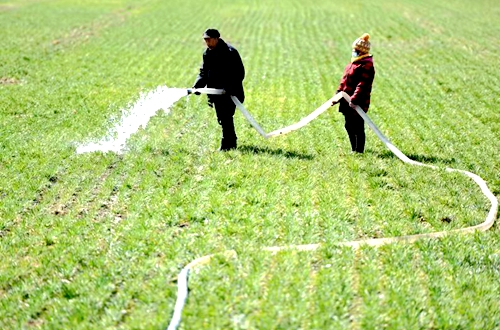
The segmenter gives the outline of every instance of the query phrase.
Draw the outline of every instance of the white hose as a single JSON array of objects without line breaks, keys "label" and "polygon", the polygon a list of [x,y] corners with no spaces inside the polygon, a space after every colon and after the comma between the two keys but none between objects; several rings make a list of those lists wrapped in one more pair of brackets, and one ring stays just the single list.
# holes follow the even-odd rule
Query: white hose
[{"label": "white hose", "polygon": [[337,102],[341,99],[341,93],[338,93],[310,114],[302,119],[298,122],[289,126],[273,131],[267,134],[267,137],[272,137],[281,135],[285,135],[306,125],[311,121],[327,110],[331,107],[334,100]]},{"label": "white hose", "polygon": [[250,123],[258,132],[260,135],[267,139],[269,137],[268,136],[258,124],[251,115],[245,108],[239,100],[235,96],[231,96],[231,98],[235,104],[242,113],[244,116]]},{"label": "white hose", "polygon": [[[319,107],[310,114],[302,119],[298,122],[289,126],[268,133],[267,134],[255,120],[247,109],[243,105],[235,96],[231,96],[231,98],[235,104],[237,108],[241,111],[244,116],[257,131],[260,135],[266,138],[284,135],[303,127],[316,118],[321,114],[330,108],[334,100],[338,102],[342,98],[342,94],[338,93],[333,97]],[[200,88],[196,89],[187,89],[188,94],[199,92],[197,93],[219,95],[225,94],[225,90],[221,89],[207,88]]]},{"label": "white hose", "polygon": [[225,94],[225,90],[224,89],[206,88],[191,88],[187,89],[187,94],[198,93],[205,94],[220,95]]},{"label": "white hose", "polygon": [[[238,98],[234,96],[230,96],[232,100],[235,104],[237,108],[241,111],[244,116],[257,131],[260,135],[267,139],[268,137],[264,131],[242,104],[238,99]],[[220,95],[225,94],[225,90],[221,89],[205,88],[199,88],[195,89],[188,89],[188,94],[194,93],[199,92],[197,93],[207,94]]]},{"label": "white hose", "polygon": [[[475,226],[447,231],[443,231],[431,233],[411,235],[396,237],[369,239],[343,242],[339,242],[337,245],[357,248],[363,245],[376,246],[402,241],[411,242],[424,238],[438,238],[453,233],[469,233],[477,231],[486,231],[491,227],[497,217],[498,207],[498,201],[492,192],[488,188],[486,183],[482,178],[475,174],[467,171],[450,168],[444,168],[449,172],[459,172],[469,177],[478,184],[482,192],[489,200],[491,204],[490,210],[484,222]],[[178,276],[178,294],[172,319],[167,329],[170,330],[176,330],[181,320],[181,315],[188,293],[188,278],[190,270],[196,267],[209,263],[213,255],[207,255],[194,260],[182,269]],[[405,155],[388,140],[360,107],[356,105],[355,109],[358,113],[386,146],[392,152],[402,161],[408,164],[438,169],[436,166],[420,163],[409,158]],[[289,126],[269,133],[267,137],[286,134],[305,125],[325,111],[331,106],[333,100],[337,101],[343,98],[350,103],[350,98],[348,94],[340,92],[326,102],[312,113],[295,124]],[[275,253],[285,250],[311,251],[315,250],[321,246],[320,244],[307,244],[305,245],[294,245],[284,246],[264,247],[263,250]],[[233,96],[233,100],[240,110],[246,110],[240,102]],[[237,255],[235,250],[228,250],[223,254],[233,256]],[[258,128],[260,127],[252,118]],[[236,101],[241,105],[239,107]]]}]

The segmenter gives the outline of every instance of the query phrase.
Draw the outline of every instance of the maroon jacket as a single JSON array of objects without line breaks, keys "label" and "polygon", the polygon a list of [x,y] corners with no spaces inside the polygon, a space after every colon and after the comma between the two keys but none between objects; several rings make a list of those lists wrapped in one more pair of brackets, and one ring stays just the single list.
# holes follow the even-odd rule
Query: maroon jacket
[{"label": "maroon jacket", "polygon": [[[361,59],[353,63],[349,63],[346,67],[338,88],[337,93],[343,91],[351,96],[351,102],[356,105],[359,105],[366,113],[370,105],[370,98],[375,71],[372,55]],[[346,108],[347,103],[343,98],[342,100],[339,109],[342,113]]]}]

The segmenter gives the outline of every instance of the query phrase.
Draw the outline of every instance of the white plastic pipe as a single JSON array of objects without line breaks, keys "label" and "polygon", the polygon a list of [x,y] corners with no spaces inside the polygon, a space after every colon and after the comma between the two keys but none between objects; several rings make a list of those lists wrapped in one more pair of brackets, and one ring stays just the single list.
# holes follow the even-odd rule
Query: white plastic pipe
[{"label": "white plastic pipe", "polygon": [[[231,95],[230,97],[238,109],[241,111],[244,116],[257,131],[260,135],[267,139],[268,138],[265,132],[255,120],[249,112],[242,104],[237,97]],[[205,94],[220,95],[225,94],[225,90],[221,89],[207,88],[200,88],[194,89],[187,89],[187,93],[190,94],[198,92],[199,93]]]},{"label": "white plastic pipe", "polygon": [[257,131],[260,135],[267,139],[268,137],[267,135],[257,122],[254,119],[248,111],[238,99],[237,97],[233,96],[231,96],[231,98],[235,104],[237,108],[241,111],[244,116]]},{"label": "white plastic pipe", "polygon": [[[475,226],[447,231],[443,231],[424,234],[409,235],[397,237],[381,238],[360,240],[343,242],[339,242],[338,245],[343,246],[349,246],[357,248],[363,245],[376,246],[402,241],[411,242],[424,238],[436,238],[455,233],[471,233],[477,231],[487,231],[493,224],[497,217],[498,207],[498,201],[495,196],[489,189],[486,183],[482,178],[475,174],[467,171],[450,168],[444,170],[451,172],[459,172],[471,178],[480,187],[483,194],[489,199],[491,206],[488,214],[484,222]],[[189,273],[192,269],[209,263],[213,255],[207,255],[194,260],[182,269],[178,276],[178,294],[172,319],[167,330],[176,330],[181,320],[181,315],[187,298],[188,290],[188,279]],[[421,163],[413,160],[407,157],[386,138],[363,110],[359,106],[355,106],[355,109],[368,125],[388,148],[393,153],[402,161],[409,164],[437,169],[439,168],[435,166]],[[302,127],[328,109],[331,105],[333,100],[337,101],[343,98],[350,103],[350,98],[348,94],[341,92],[333,97],[312,113],[297,123],[282,129],[271,132],[267,136],[275,136],[285,134]],[[264,247],[263,250],[275,253],[286,250],[313,251],[319,248],[321,244],[307,244],[305,245],[297,245]],[[232,256],[236,256],[235,250],[229,250],[223,253]]]},{"label": "white plastic pipe", "polygon": [[205,94],[220,95],[225,94],[225,90],[224,89],[206,88],[188,88],[187,90],[187,94],[191,94],[198,93]]},{"label": "white plastic pipe", "polygon": [[[337,101],[343,96],[339,93],[330,99],[310,114],[298,122],[289,126],[276,130],[266,134],[259,124],[258,124],[250,113],[243,105],[235,96],[230,96],[236,106],[244,116],[257,131],[262,137],[266,138],[278,136],[287,134],[303,127],[316,118],[331,107],[332,101],[336,100]],[[220,95],[225,94],[225,90],[221,89],[207,88],[195,88],[191,89],[187,89],[187,93],[190,94],[198,92],[198,93],[205,94]]]},{"label": "white plastic pipe", "polygon": [[331,107],[334,100],[338,102],[341,97],[340,93],[339,93],[327,101],[314,111],[310,114],[302,119],[298,122],[289,126],[273,131],[267,134],[267,137],[273,137],[287,134],[293,131],[303,127],[316,118]]}]

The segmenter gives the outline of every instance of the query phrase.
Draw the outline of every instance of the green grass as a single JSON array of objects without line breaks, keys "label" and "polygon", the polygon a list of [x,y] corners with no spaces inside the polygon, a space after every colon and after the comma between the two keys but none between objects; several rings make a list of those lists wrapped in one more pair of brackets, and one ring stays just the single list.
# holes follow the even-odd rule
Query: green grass
[{"label": "green grass", "polygon": [[[128,141],[128,151],[122,155],[107,153],[75,154],[77,144],[103,137],[124,107],[157,86],[190,87],[195,79],[204,45],[200,33],[209,26],[219,28],[223,38],[238,48],[247,69],[245,105],[267,132],[298,121],[332,96],[350,56],[350,44],[364,32],[370,33],[377,72],[369,115],[391,141],[411,158],[434,165],[469,170],[484,178],[495,195],[500,195],[500,142],[498,33],[500,6],[492,0],[454,1],[418,0],[357,2],[251,1],[97,1],[51,0],[43,1],[0,1],[0,256],[0,329],[162,329],[168,324],[175,303],[178,271],[194,258],[235,248],[238,259],[220,257],[192,274],[181,329],[500,329],[500,248],[497,226],[484,233],[355,250],[337,246],[337,242],[376,237],[387,237],[455,229],[482,223],[490,207],[477,185],[463,175],[405,165],[390,153],[371,131],[367,133],[367,152],[361,156],[350,155],[342,117],[335,107],[298,132],[268,140],[262,139],[239,113],[235,117],[240,149],[222,154],[216,152],[220,131],[213,110],[207,107],[204,96],[183,98],[167,113],[162,111]],[[263,246],[323,243],[317,252],[288,252],[272,255],[259,250]]]}]

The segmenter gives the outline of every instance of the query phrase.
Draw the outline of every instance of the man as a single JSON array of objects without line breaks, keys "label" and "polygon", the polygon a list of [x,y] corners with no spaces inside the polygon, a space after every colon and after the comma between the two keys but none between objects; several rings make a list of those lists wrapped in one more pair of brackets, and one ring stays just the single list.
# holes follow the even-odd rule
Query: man
[{"label": "man", "polygon": [[[370,98],[375,72],[373,58],[370,52],[371,45],[369,41],[370,35],[366,33],[352,43],[352,55],[351,62],[345,68],[343,76],[338,87],[337,92],[344,91],[352,98],[349,104],[342,98],[340,102],[339,111],[345,116],[345,128],[348,134],[353,153],[364,153],[365,141],[364,120],[355,110],[356,105],[359,105],[366,113],[370,105]],[[335,105],[334,101],[331,105]]]},{"label": "man", "polygon": [[207,29],[203,35],[207,48],[203,54],[203,62],[193,88],[199,88],[206,87],[226,90],[224,95],[208,95],[208,105],[215,108],[218,122],[222,128],[222,137],[219,151],[228,151],[237,147],[237,137],[235,131],[233,119],[236,107],[230,96],[232,95],[238,98],[242,104],[244,100],[243,80],[245,76],[245,69],[238,51],[233,47],[220,38],[220,34],[218,30],[214,29]]}]

